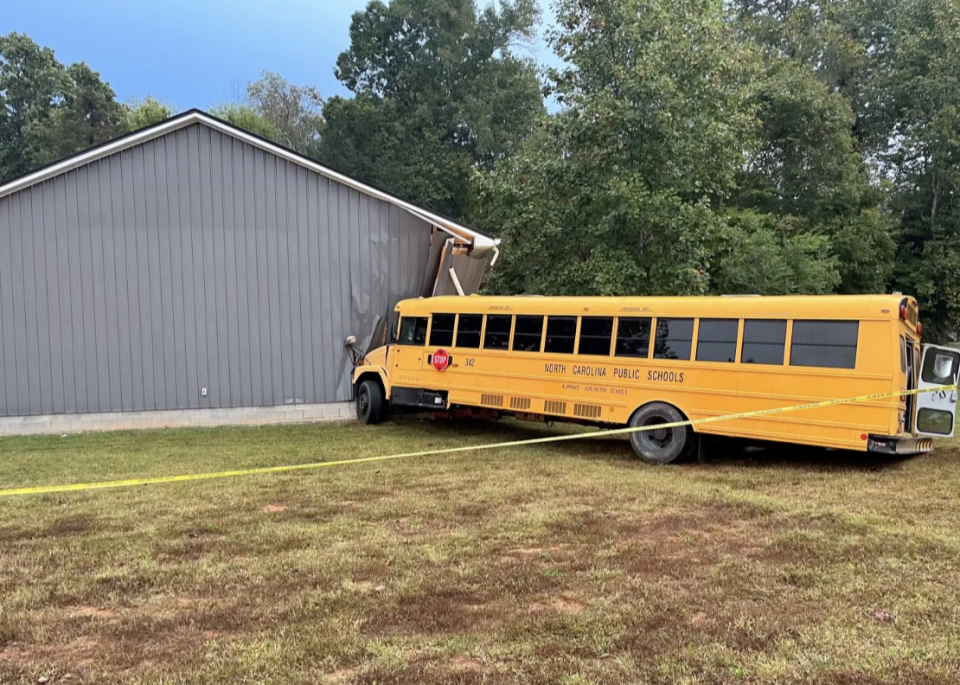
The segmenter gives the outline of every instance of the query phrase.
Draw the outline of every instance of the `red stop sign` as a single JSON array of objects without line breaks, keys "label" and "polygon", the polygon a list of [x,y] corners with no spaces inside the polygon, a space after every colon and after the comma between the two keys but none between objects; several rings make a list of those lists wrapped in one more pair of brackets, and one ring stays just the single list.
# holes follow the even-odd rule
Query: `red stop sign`
[{"label": "red stop sign", "polygon": [[435,352],[432,356],[432,364],[435,369],[439,371],[443,371],[448,367],[450,358],[448,354],[445,350],[441,349]]}]

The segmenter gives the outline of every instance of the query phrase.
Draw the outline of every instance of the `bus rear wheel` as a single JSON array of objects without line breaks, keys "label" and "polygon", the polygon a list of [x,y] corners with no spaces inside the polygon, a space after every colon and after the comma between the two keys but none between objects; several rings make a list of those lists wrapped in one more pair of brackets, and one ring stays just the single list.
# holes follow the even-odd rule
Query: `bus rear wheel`
[{"label": "bus rear wheel", "polygon": [[654,427],[664,424],[672,424],[687,420],[678,409],[666,403],[655,402],[639,408],[630,419],[630,428],[647,428],[647,430],[630,433],[630,442],[636,454],[647,463],[656,464],[667,464],[672,463],[686,456],[693,441],[693,432],[689,426],[658,428]]},{"label": "bus rear wheel", "polygon": [[360,385],[357,396],[357,417],[360,422],[366,424],[375,424],[380,422],[384,414],[384,393],[382,388],[378,382],[369,379],[363,381]]}]

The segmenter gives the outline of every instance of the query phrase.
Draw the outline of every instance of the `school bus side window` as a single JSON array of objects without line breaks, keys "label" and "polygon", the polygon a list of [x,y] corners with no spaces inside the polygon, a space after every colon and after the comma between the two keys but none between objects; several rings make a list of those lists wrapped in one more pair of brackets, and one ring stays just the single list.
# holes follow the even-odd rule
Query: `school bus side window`
[{"label": "school bus side window", "polygon": [[509,344],[512,320],[512,316],[506,315],[487,315],[486,330],[484,338],[484,349],[493,350],[505,350],[509,349]]},{"label": "school bus side window", "polygon": [[691,356],[693,329],[693,319],[674,319],[658,318],[656,324],[656,335],[654,349],[654,358],[682,360],[689,361]]},{"label": "school bus side window", "polygon": [[424,346],[426,343],[427,324],[428,320],[426,317],[403,317],[401,320],[400,333],[398,341],[399,345]]},{"label": "school bus side window", "polygon": [[513,350],[518,351],[539,352],[543,333],[543,316],[517,316],[516,327],[514,334]]},{"label": "school bus side window", "polygon": [[433,314],[433,320],[430,335],[430,345],[442,347],[453,345],[453,338],[456,315],[452,314]]},{"label": "school bus side window", "polygon": [[482,327],[483,323],[483,315],[464,314],[460,314],[456,340],[456,346],[462,348],[469,348],[476,349],[480,348]]},{"label": "school bus side window", "polygon": [[548,353],[573,354],[576,341],[577,317],[549,316],[547,324],[547,335],[543,350]]},{"label": "school bus side window", "polygon": [[745,320],[741,358],[741,362],[747,364],[783,365],[787,322],[783,320]]},{"label": "school bus side window", "polygon": [[855,369],[859,326],[859,321],[794,321],[790,362],[791,366]]},{"label": "school bus side window", "polygon": [[731,363],[735,361],[736,357],[739,322],[735,319],[700,319],[700,325],[696,357],[696,361],[706,361]]},{"label": "school bus side window", "polygon": [[652,320],[648,318],[629,318],[621,317],[619,321],[616,345],[616,356],[648,358],[649,354]]},{"label": "school bus side window", "polygon": [[[583,317],[581,321],[581,328],[579,346],[579,355],[610,356],[614,319],[611,317]],[[649,348],[649,327],[648,325],[647,342]]]}]

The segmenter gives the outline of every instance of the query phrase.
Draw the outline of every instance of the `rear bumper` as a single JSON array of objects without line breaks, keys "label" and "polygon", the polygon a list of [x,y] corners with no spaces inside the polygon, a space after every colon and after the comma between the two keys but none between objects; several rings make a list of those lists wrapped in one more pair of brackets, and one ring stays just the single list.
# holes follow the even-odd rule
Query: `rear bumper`
[{"label": "rear bumper", "polygon": [[931,452],[933,448],[933,444],[931,438],[904,438],[893,436],[881,436],[869,435],[868,440],[868,446],[867,451],[871,453],[890,455],[913,455]]}]

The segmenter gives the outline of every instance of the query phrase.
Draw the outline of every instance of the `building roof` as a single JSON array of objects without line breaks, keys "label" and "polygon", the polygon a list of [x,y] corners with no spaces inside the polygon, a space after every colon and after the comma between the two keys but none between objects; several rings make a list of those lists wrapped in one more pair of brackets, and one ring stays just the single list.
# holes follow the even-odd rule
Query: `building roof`
[{"label": "building roof", "polygon": [[437,228],[451,235],[457,243],[474,248],[478,253],[497,247],[500,241],[464,225],[320,164],[305,156],[235,126],[197,109],[191,109],[166,120],[101,144],[50,164],[0,185],[0,199],[6,196],[116,153],[195,124],[201,124],[242,141],[370,196],[397,206]]}]

